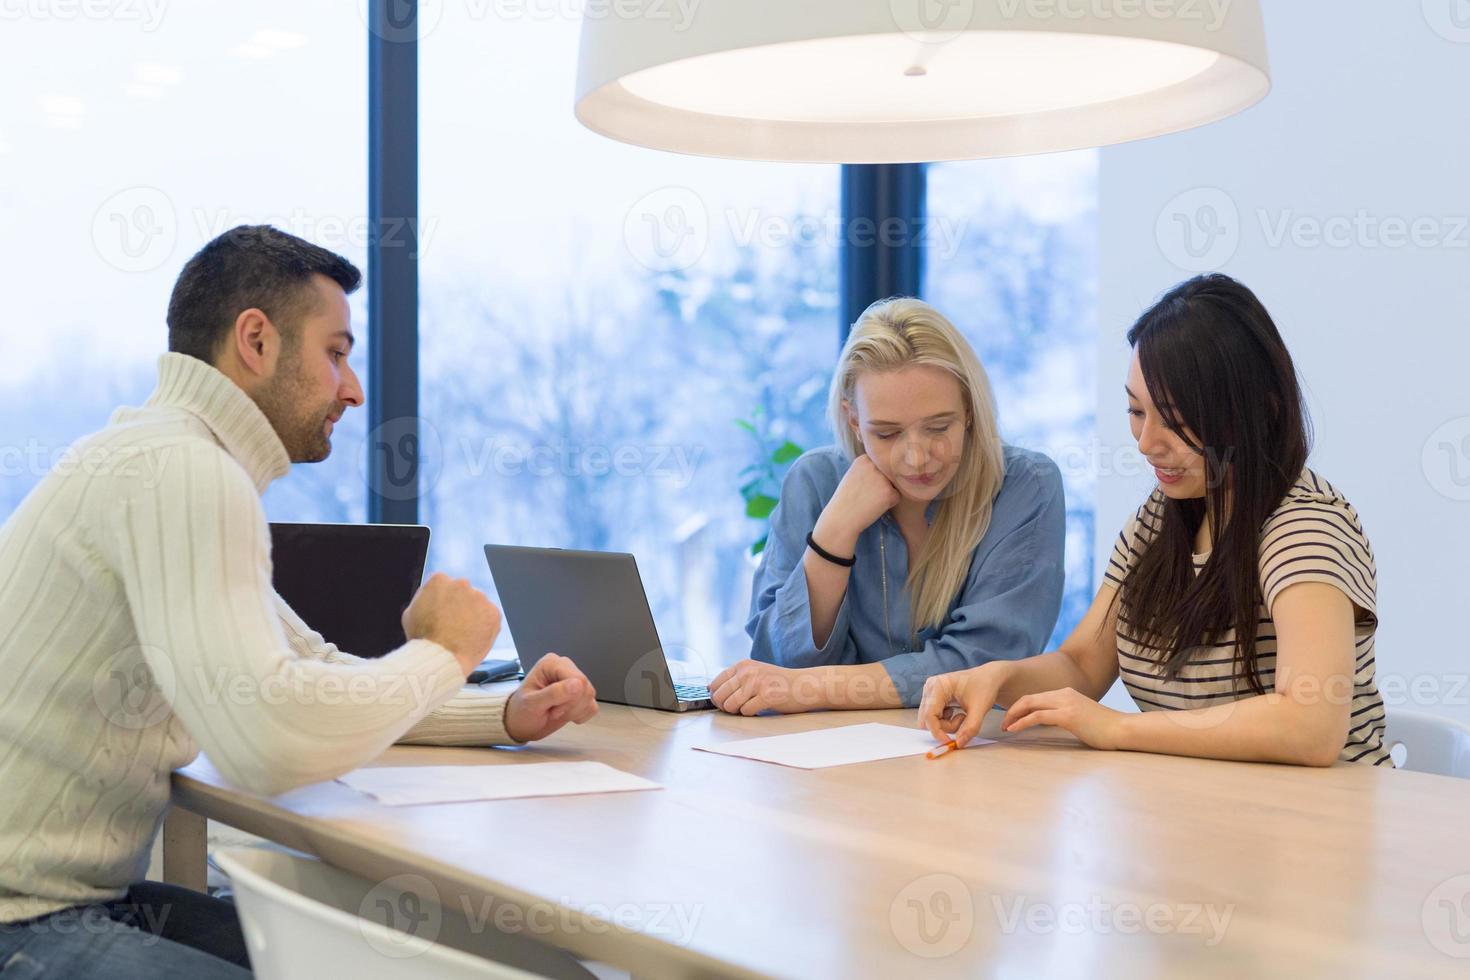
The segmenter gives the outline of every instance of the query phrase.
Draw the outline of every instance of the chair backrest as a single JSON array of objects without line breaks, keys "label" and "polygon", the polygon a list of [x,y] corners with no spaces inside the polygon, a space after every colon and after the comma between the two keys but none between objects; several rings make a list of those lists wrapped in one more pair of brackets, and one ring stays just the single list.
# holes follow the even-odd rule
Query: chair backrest
[{"label": "chair backrest", "polygon": [[1470,779],[1470,726],[1438,716],[1416,711],[1397,709],[1387,712],[1384,743],[1400,769]]},{"label": "chair backrest", "polygon": [[441,910],[427,903],[411,882],[370,883],[311,859],[263,849],[240,848],[215,852],[214,858],[230,877],[255,975],[263,980],[313,980],[325,976],[375,980],[430,976],[447,980],[524,980],[538,976],[438,943]]}]

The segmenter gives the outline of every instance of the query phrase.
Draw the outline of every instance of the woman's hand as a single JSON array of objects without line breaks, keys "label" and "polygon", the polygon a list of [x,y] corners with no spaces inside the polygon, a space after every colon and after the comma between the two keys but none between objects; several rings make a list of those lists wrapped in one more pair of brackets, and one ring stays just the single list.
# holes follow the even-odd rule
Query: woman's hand
[{"label": "woman's hand", "polygon": [[1126,717],[1123,713],[1108,708],[1071,688],[1020,697],[1008,710],[1002,722],[1003,731],[1015,733],[1037,725],[1049,725],[1065,729],[1089,746],[1097,749],[1114,750],[1120,747],[1120,728]]},{"label": "woman's hand", "polygon": [[964,748],[979,732],[986,715],[995,705],[1009,665],[1004,662],[993,662],[967,670],[932,676],[926,681],[919,710],[919,727],[928,729],[938,742],[953,740],[958,748]]},{"label": "woman's hand", "polygon": [[877,467],[866,454],[855,459],[822,512],[813,531],[813,538],[825,549],[841,557],[851,556],[861,533],[900,502],[901,495],[894,485]]},{"label": "woman's hand", "polygon": [[787,713],[798,713],[825,707],[820,667],[801,669],[786,668],[747,659],[720,673],[710,685],[712,701],[719,709],[728,713],[751,716],[765,710]]}]

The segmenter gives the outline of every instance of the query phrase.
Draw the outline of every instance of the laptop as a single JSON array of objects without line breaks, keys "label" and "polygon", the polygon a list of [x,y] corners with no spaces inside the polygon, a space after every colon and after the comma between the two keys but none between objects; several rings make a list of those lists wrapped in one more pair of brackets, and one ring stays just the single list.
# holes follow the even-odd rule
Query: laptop
[{"label": "laptop", "polygon": [[708,687],[675,682],[655,626],[634,557],[630,554],[487,545],[484,551],[515,646],[521,652],[555,652],[571,659],[591,681],[600,701],[679,712],[714,708]]},{"label": "laptop", "polygon": [[403,645],[406,641],[400,618],[421,585],[430,536],[430,528],[416,525],[379,525],[274,523],[270,525],[272,544],[273,581],[276,592],[313,629],[344,652],[364,658],[379,658]]}]

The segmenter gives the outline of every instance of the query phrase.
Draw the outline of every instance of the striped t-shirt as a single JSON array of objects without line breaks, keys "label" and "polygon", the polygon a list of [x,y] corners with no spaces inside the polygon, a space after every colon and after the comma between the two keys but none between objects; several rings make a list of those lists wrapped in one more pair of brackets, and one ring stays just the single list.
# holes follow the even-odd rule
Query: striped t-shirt
[{"label": "striped t-shirt", "polygon": [[[1372,549],[1353,506],[1325,480],[1306,468],[1262,527],[1259,561],[1261,596],[1257,629],[1257,674],[1265,691],[1274,690],[1276,666],[1276,633],[1271,613],[1276,598],[1288,586],[1304,582],[1320,582],[1339,587],[1355,605],[1355,673],[1349,730],[1339,761],[1394,765],[1383,744],[1385,709],[1375,683],[1374,640],[1376,629],[1376,567]],[[1143,655],[1120,612],[1117,634],[1120,676],[1140,710],[1187,710],[1254,696],[1244,676],[1236,676],[1233,629],[1219,643],[1196,648],[1176,679],[1166,682],[1157,660]],[[1121,588],[1137,559],[1158,532],[1165,499],[1162,489],[1156,489],[1119,536],[1104,578]],[[1209,553],[1193,556],[1196,576],[1206,565]]]}]

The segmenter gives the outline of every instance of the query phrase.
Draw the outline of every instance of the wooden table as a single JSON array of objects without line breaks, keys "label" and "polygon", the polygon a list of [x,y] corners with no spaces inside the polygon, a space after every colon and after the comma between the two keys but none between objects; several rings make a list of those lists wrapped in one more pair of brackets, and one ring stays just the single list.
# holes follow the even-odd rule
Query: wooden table
[{"label": "wooden table", "polygon": [[875,721],[912,725],[911,710],[743,719],[710,712],[682,716],[605,704],[594,721],[517,751],[393,747],[382,765],[512,765],[523,761],[597,760],[662,783],[663,791],[414,807],[384,807],[333,782],[266,800],[229,789],[204,759],[176,774],[166,850],[170,878],[197,882],[202,870],[204,817],[309,853],[372,881],[412,872],[429,880],[447,907],[521,912],[540,939],[647,976],[1127,976],[1470,976],[1470,781],[1346,765],[1320,770],[1090,751],[1053,729],[931,761],[918,757],[808,772],[691,750],[696,744]]}]

